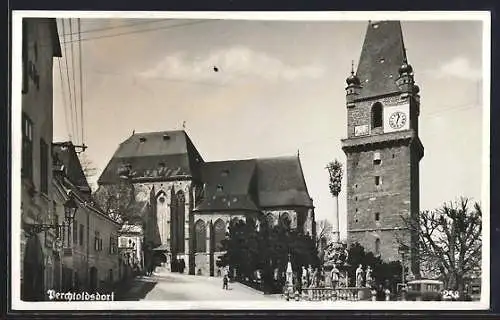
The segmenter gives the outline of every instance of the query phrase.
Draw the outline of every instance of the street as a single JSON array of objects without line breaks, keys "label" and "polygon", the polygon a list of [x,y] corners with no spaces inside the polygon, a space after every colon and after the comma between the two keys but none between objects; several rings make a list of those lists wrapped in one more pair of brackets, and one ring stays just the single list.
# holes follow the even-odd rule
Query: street
[{"label": "street", "polygon": [[198,301],[202,300],[207,301],[228,301],[232,300],[247,301],[254,300],[262,301],[277,300],[276,296],[264,295],[257,291],[237,283],[229,283],[229,290],[222,290],[222,279],[216,277],[196,276],[165,271],[160,271],[149,277],[142,277],[136,278],[126,292],[118,293],[119,300],[126,301],[140,301],[144,300],[157,301]]}]

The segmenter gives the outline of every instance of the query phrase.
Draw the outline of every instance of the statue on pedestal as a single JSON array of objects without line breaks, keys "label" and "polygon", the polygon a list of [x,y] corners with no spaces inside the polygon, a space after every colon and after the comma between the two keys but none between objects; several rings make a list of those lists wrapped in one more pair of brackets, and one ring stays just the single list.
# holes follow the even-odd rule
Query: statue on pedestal
[{"label": "statue on pedestal", "polygon": [[370,266],[367,266],[366,275],[366,287],[371,287],[373,282],[372,274],[372,270]]},{"label": "statue on pedestal", "polygon": [[286,282],[287,286],[292,287],[293,287],[293,272],[292,265],[290,260],[290,256],[289,254],[289,258],[286,271]]},{"label": "statue on pedestal", "polygon": [[339,282],[340,275],[340,271],[337,268],[335,264],[333,264],[333,267],[330,274],[331,282],[331,286],[335,289],[337,286]]},{"label": "statue on pedestal", "polygon": [[308,272],[304,265],[303,267],[302,265],[302,272],[301,279],[302,287],[305,288],[308,286]]},{"label": "statue on pedestal", "polygon": [[363,269],[361,263],[356,270],[356,287],[362,287],[363,283]]}]

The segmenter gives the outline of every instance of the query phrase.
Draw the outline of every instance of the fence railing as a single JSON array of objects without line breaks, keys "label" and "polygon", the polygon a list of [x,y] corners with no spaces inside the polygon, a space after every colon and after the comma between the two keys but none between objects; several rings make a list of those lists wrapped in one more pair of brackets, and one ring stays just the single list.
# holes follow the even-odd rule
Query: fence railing
[{"label": "fence railing", "polygon": [[295,292],[285,292],[285,298],[291,300],[314,301],[350,301],[373,300],[373,294],[370,288],[345,287],[343,288],[303,288],[301,293]]}]

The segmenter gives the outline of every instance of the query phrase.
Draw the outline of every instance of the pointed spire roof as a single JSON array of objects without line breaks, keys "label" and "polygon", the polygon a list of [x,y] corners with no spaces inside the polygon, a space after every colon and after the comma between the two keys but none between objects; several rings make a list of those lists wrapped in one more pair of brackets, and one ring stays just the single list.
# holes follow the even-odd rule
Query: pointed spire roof
[{"label": "pointed spire roof", "polygon": [[396,81],[399,75],[399,69],[406,58],[406,55],[400,21],[370,21],[368,25],[364,42],[356,74],[360,80],[362,88],[358,98],[367,98],[397,92],[399,91]]}]

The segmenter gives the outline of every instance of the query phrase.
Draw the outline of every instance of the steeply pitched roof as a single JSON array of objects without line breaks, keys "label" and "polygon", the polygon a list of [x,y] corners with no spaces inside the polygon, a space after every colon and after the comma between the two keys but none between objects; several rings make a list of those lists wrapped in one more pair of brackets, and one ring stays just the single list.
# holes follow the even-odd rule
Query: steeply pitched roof
[{"label": "steeply pitched roof", "polygon": [[259,203],[261,207],[276,207],[297,206],[314,207],[308,192],[299,158],[298,156],[291,156],[289,157],[282,157],[257,159],[258,185],[258,193]]},{"label": "steeply pitched roof", "polygon": [[195,210],[201,211],[226,210],[252,210],[257,211],[258,209],[254,201],[256,191],[252,189],[252,181],[256,178],[254,176],[256,164],[256,160],[235,160],[229,161],[208,162],[203,164],[201,171],[201,178],[204,185],[204,199]]},{"label": "steeply pitched roof", "polygon": [[365,98],[388,94],[399,91],[395,81],[399,75],[398,71],[401,66],[406,55],[404,47],[401,25],[400,21],[372,21],[368,25],[356,74],[360,80],[362,88],[360,94],[357,98]]},{"label": "steeply pitched roof", "polygon": [[80,189],[81,191],[90,192],[91,190],[86,177],[83,170],[79,159],[76,153],[74,145],[70,142],[60,142],[56,143],[53,143],[52,148],[53,157],[55,162],[60,161],[64,165],[67,178],[71,181],[71,183]]},{"label": "steeply pitched roof", "polygon": [[206,184],[204,198],[196,210],[201,211],[234,210],[256,210],[269,208],[301,206],[306,207],[312,207],[313,205],[306,186],[298,155],[289,157],[264,158],[245,160],[237,160],[217,162],[208,162],[203,165],[202,174],[202,181]]},{"label": "steeply pitched roof", "polygon": [[62,57],[62,52],[61,47],[58,30],[57,26],[57,22],[55,18],[48,18],[50,25],[50,31],[52,39],[53,55],[55,57]]},{"label": "steeply pitched roof", "polygon": [[173,178],[181,176],[189,176],[195,178],[199,176],[199,165],[204,161],[187,135],[184,131],[164,131],[162,132],[140,133],[134,134],[122,143],[120,145],[98,180],[99,184],[117,183],[119,179],[118,171],[122,165],[130,165],[132,178],[136,180],[147,179],[155,179],[159,178],[164,179]]}]

